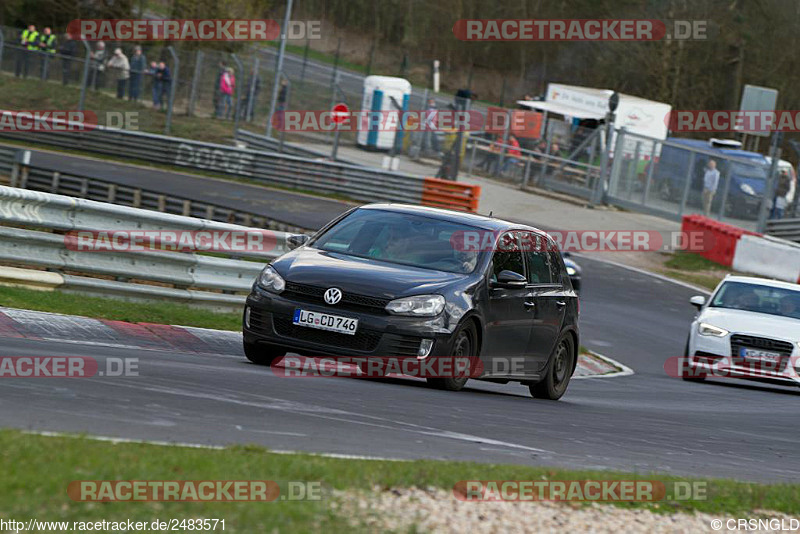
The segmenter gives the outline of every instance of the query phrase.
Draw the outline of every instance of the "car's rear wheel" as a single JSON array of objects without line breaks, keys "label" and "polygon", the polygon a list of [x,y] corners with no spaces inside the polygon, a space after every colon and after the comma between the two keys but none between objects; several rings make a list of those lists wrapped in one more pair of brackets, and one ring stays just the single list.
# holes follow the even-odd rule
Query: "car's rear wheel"
[{"label": "car's rear wheel", "polygon": [[244,341],[243,344],[244,353],[248,360],[255,364],[262,365],[271,365],[276,360],[282,357],[286,354],[286,350],[275,346],[248,342]]},{"label": "car's rear wheel", "polygon": [[689,339],[687,338],[684,354],[685,361],[683,363],[680,367],[681,371],[681,378],[686,381],[691,382],[700,382],[706,379],[706,374],[698,370],[697,367],[691,365],[691,359],[689,353]]},{"label": "car's rear wheel", "polygon": [[[473,358],[477,357],[477,331],[472,321],[468,321],[461,326],[455,335],[450,353],[450,357],[454,358],[470,358],[470,365],[474,361]],[[427,378],[428,384],[436,388],[451,391],[457,391],[463,388],[470,376],[454,376],[452,377],[431,377]],[[456,366],[454,365],[450,367],[455,370]]]},{"label": "car's rear wheel", "polygon": [[545,377],[540,381],[529,386],[530,393],[533,397],[552,400],[558,400],[566,391],[573,371],[575,360],[575,349],[570,335],[565,333],[560,337],[548,364],[545,373]]}]

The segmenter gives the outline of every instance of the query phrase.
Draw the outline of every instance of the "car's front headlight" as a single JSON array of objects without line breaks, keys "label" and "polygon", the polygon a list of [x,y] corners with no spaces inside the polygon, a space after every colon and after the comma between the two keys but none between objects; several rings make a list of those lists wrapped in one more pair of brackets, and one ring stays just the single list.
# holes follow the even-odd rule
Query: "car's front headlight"
[{"label": "car's front headlight", "polygon": [[417,316],[422,317],[435,316],[440,314],[444,308],[445,304],[445,298],[440,295],[421,295],[401,298],[392,301],[387,304],[385,309],[391,313],[398,315]]},{"label": "car's front headlight", "polygon": [[260,274],[257,282],[259,286],[268,291],[275,293],[279,293],[283,291],[285,287],[285,281],[272,266],[267,265]]},{"label": "car's front headlight", "polygon": [[755,196],[755,192],[754,189],[748,184],[744,183],[739,185],[740,189],[740,190],[746,194],[751,196]]},{"label": "car's front headlight", "polygon": [[705,323],[700,322],[698,326],[698,332],[700,335],[707,336],[722,337],[726,336],[729,332],[727,330]]},{"label": "car's front headlight", "polygon": [[568,266],[566,268],[567,273],[569,276],[573,276],[577,274],[577,272],[575,268]]}]

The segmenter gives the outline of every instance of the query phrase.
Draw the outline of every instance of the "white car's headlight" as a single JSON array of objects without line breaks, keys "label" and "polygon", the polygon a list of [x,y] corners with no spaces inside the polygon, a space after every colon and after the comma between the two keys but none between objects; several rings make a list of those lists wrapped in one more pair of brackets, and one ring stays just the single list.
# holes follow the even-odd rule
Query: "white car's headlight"
[{"label": "white car's headlight", "polygon": [[740,190],[746,194],[749,195],[754,196],[755,192],[753,188],[748,184],[744,183],[745,184],[740,184]]},{"label": "white car's headlight", "polygon": [[440,295],[421,295],[401,298],[392,301],[387,304],[385,308],[389,312],[397,315],[420,316],[435,316],[440,314],[444,308],[445,304],[445,298]]},{"label": "white car's headlight", "polygon": [[258,285],[268,291],[275,293],[279,293],[283,291],[285,287],[285,281],[272,266],[268,265],[263,269],[258,278]]},{"label": "white car's headlight", "polygon": [[705,336],[724,337],[729,333],[727,330],[705,323],[700,322],[698,326],[698,333]]},{"label": "white car's headlight", "polygon": [[577,272],[575,268],[568,266],[566,268],[567,273],[569,276],[573,276],[576,275]]}]

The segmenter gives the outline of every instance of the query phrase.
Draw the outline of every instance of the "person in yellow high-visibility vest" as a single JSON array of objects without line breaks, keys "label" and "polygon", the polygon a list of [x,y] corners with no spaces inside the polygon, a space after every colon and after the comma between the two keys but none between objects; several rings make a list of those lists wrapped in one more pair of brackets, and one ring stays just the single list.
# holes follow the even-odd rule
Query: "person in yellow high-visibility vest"
[{"label": "person in yellow high-visibility vest", "polygon": [[56,54],[56,37],[50,29],[46,27],[39,37],[38,49],[42,60],[42,69],[41,76],[43,80],[47,80],[47,72],[50,66],[50,58]]},{"label": "person in yellow high-visibility vest", "polygon": [[18,78],[22,75],[26,79],[30,57],[38,50],[39,33],[36,29],[35,25],[31,24],[27,29],[23,30],[20,37],[20,47],[17,51],[15,69],[15,74]]},{"label": "person in yellow high-visibility vest", "polygon": [[50,27],[45,27],[38,42],[38,50],[41,55],[41,79],[46,80],[48,76],[48,72],[50,57],[55,55],[56,51],[56,37],[52,32]]}]

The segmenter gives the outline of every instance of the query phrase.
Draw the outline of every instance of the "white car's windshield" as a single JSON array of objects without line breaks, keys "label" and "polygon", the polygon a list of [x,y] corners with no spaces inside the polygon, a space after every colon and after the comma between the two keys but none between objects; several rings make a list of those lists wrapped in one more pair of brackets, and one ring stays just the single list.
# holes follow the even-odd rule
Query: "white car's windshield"
[{"label": "white car's windshield", "polygon": [[735,309],[800,319],[800,291],[757,284],[738,282],[726,282],[715,295],[709,306],[713,307]]}]

